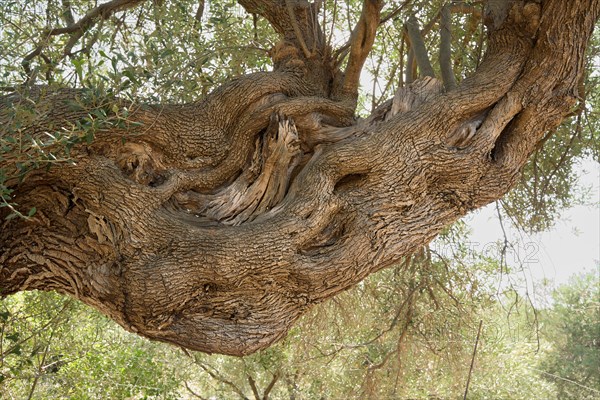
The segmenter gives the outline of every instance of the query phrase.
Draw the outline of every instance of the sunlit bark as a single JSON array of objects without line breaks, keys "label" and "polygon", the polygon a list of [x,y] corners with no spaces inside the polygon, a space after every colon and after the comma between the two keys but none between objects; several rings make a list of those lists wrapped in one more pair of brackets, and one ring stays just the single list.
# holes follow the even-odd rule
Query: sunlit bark
[{"label": "sunlit bark", "polygon": [[[199,103],[182,106],[139,106],[130,118],[141,124],[99,131],[95,142],[73,149],[74,164],[63,164],[31,174],[15,191],[15,202],[39,209],[33,219],[4,221],[0,235],[0,287],[2,296],[25,290],[56,290],[89,303],[134,333],[196,350],[238,355],[262,349],[280,338],[309,307],[351,287],[371,273],[395,263],[435,237],[445,227],[476,208],[502,197],[516,181],[518,173],[539,141],[568,114],[577,101],[577,85],[583,72],[584,52],[599,12],[599,0],[546,0],[541,7],[537,2],[501,2],[485,16],[490,29],[487,55],[475,74],[447,93],[436,79],[425,78],[399,90],[395,97],[363,121],[354,117],[357,74],[372,43],[372,29],[379,21],[379,3],[364,9],[350,53],[347,75],[338,70],[316,21],[316,7],[300,1],[239,1],[249,12],[263,15],[284,38],[272,51],[276,71],[243,76],[223,86]],[[62,104],[74,94],[67,90],[51,100],[47,123],[59,124],[79,117]],[[5,105],[20,98],[14,95],[5,97]]]}]

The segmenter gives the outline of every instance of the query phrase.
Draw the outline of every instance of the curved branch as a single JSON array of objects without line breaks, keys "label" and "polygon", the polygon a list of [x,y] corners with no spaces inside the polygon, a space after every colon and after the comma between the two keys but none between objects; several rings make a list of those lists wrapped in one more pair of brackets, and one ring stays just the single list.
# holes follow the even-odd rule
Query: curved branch
[{"label": "curved branch", "polygon": [[370,52],[375,39],[375,35],[380,22],[380,12],[383,5],[383,1],[377,0],[364,0],[361,15],[357,24],[352,32],[350,40],[350,54],[347,66],[345,72],[344,81],[342,87],[342,95],[349,96],[355,100],[358,96],[358,90],[361,72],[365,61]]},{"label": "curved branch", "polygon": [[[169,181],[151,183],[134,181],[117,165],[122,146],[82,146],[79,162],[33,174],[13,192],[16,201],[40,210],[32,219],[4,221],[0,233],[0,280],[2,296],[22,290],[55,290],[72,295],[101,310],[129,330],[149,338],[207,352],[241,355],[261,349],[282,338],[297,318],[313,305],[351,287],[369,274],[398,262],[466,213],[506,192],[545,128],[557,123],[573,103],[583,64],[583,51],[599,13],[600,0],[546,0],[542,11],[537,3],[515,3],[498,29],[491,30],[487,55],[473,77],[463,80],[455,90],[440,95],[439,84],[429,78],[420,80],[365,121],[352,121],[347,108],[326,98],[315,99],[314,88],[302,87],[300,74],[260,74],[228,84],[200,104],[167,108],[137,143],[133,140],[125,145],[142,154],[147,149],[175,175],[195,170],[199,174],[188,182],[191,188],[202,186],[207,172],[223,164],[229,156],[236,159],[236,170],[218,183],[224,187],[235,183],[240,168],[251,164],[256,136],[267,128],[271,112],[292,109],[300,141],[305,130],[337,131],[341,140],[315,146],[303,156],[280,203],[234,227],[200,218],[176,207],[176,197],[186,191]],[[212,165],[185,159],[212,147],[226,153]],[[448,135],[465,124],[473,127],[459,148],[447,144]],[[244,131],[247,143],[239,150],[231,141]],[[143,109],[149,119],[157,109]],[[312,124],[313,113],[324,119]],[[482,126],[476,124],[483,112]]]},{"label": "curved branch", "polygon": [[68,33],[77,35],[80,37],[99,20],[110,18],[114,13],[132,8],[147,0],[112,0],[108,2],[101,4],[89,11],[79,20],[75,23],[61,28],[56,28],[50,29],[46,34],[50,36],[58,35]]}]

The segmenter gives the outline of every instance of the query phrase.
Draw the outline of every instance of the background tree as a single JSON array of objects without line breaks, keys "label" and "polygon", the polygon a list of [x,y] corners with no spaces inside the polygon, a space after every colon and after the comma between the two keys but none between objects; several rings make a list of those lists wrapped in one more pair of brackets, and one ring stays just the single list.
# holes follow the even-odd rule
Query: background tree
[{"label": "background tree", "polygon": [[558,388],[559,398],[570,399],[589,399],[596,398],[600,392],[600,365],[598,361],[600,354],[600,283],[597,273],[590,273],[573,277],[570,283],[557,288],[552,296],[555,303],[550,311],[547,319],[548,324],[545,328],[545,333],[552,344],[552,350],[544,361],[543,368],[547,372],[546,379],[554,380]]},{"label": "background tree", "polygon": [[[586,47],[598,14],[598,1],[490,2],[485,8],[462,4],[419,11],[419,4],[396,3],[367,2],[346,7],[351,35],[335,44],[338,3],[311,4],[300,1],[240,1],[248,16],[228,3],[214,4],[214,13],[204,22],[204,7],[155,3],[116,0],[89,9],[86,3],[49,3],[44,17],[17,24],[11,12],[25,6],[13,2],[4,10],[21,42],[12,41],[7,52],[14,60],[22,55],[19,71],[6,65],[5,79],[16,81],[21,73],[26,83],[2,99],[3,140],[2,179],[5,216],[28,210],[29,218],[7,220],[1,233],[0,276],[3,296],[24,290],[57,290],[95,307],[129,330],[150,338],[208,352],[247,354],[282,338],[295,320],[312,306],[354,285],[371,273],[404,260],[465,213],[501,197],[515,183],[526,160],[582,98]],[[216,86],[227,75],[265,69],[266,59],[229,56],[234,69],[211,73],[220,69],[200,56],[195,57],[191,75],[175,74],[169,59],[190,59],[190,43],[203,48],[202,34],[213,42],[229,33],[218,28],[231,23],[233,18],[249,27],[239,39],[252,45],[276,41],[268,53],[274,70],[249,74],[222,84],[196,103],[167,104],[178,85],[187,89]],[[377,32],[398,23],[399,14],[408,22],[386,37],[400,42],[399,50],[381,47],[380,60],[397,51],[401,69],[386,71],[395,95],[362,120],[356,117],[361,69],[372,52]],[[462,46],[473,46],[478,52],[469,61],[449,57],[453,13],[464,13],[471,24],[463,27]],[[440,60],[432,64],[423,35],[440,21]],[[181,39],[164,32],[179,23],[190,28]],[[155,97],[161,104],[134,101],[130,93]],[[437,71],[445,78],[443,84],[429,77]],[[488,26],[485,35],[478,30],[482,21]],[[453,79],[452,61],[460,71]],[[204,25],[214,32],[197,32]],[[34,85],[44,79],[49,86]]]}]

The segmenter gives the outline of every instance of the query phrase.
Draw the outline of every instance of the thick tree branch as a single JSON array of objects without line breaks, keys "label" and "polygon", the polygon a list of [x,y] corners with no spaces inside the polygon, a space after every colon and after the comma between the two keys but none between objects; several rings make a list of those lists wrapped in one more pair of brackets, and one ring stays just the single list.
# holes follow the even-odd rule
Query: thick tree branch
[{"label": "thick tree branch", "polygon": [[298,24],[298,21],[296,17],[292,3],[292,0],[285,0],[285,4],[293,30],[295,34],[296,39],[299,43],[305,57],[308,59],[312,57],[312,53],[308,48],[304,39],[303,34]]},{"label": "thick tree branch", "polygon": [[[306,74],[293,70],[249,75],[221,87],[201,103],[182,106],[144,106],[134,115],[143,125],[134,129],[136,135],[121,143],[123,131],[109,130],[98,135],[96,142],[75,148],[78,163],[33,172],[23,184],[14,189],[15,202],[39,208],[33,219],[5,221],[0,232],[0,277],[2,296],[21,290],[55,290],[72,295],[102,311],[130,331],[158,340],[201,351],[240,355],[256,351],[283,337],[294,321],[310,307],[350,287],[373,272],[396,263],[424,245],[448,225],[475,208],[501,197],[513,184],[520,168],[547,128],[554,126],[572,107],[583,66],[583,52],[599,12],[600,0],[545,0],[543,10],[536,2],[515,2],[500,21],[492,12],[487,19],[491,27],[486,56],[474,75],[461,81],[455,90],[442,94],[440,82],[428,77],[407,86],[365,120],[354,120],[347,107],[333,100]],[[201,207],[182,202],[181,197],[213,199],[228,190],[233,203],[255,197],[262,211],[233,226],[220,221]],[[284,132],[297,134],[301,152],[286,143]],[[246,188],[256,185],[268,190],[235,191],[242,179]],[[257,1],[243,1],[273,19],[276,12],[260,10]],[[282,200],[262,207],[262,196]],[[276,3],[285,18],[290,18],[282,2]],[[329,134],[338,140],[323,140]]]},{"label": "thick tree branch", "polygon": [[355,102],[358,95],[358,90],[361,72],[365,61],[370,52],[375,39],[375,35],[380,22],[380,12],[383,5],[383,1],[375,0],[364,0],[361,15],[357,24],[352,32],[350,42],[350,54],[347,66],[345,72],[344,81],[342,87],[342,96],[350,96]]},{"label": "thick tree branch", "polygon": [[451,41],[452,37],[451,26],[451,15],[449,5],[444,5],[441,11],[440,38],[440,46],[439,59],[441,74],[446,90],[453,90],[456,86],[456,81],[452,65]]},{"label": "thick tree branch", "polygon": [[420,70],[421,76],[435,77],[435,74],[430,62],[429,56],[420,31],[419,24],[415,16],[411,14],[406,24],[408,35],[410,39],[411,49],[414,55]]}]

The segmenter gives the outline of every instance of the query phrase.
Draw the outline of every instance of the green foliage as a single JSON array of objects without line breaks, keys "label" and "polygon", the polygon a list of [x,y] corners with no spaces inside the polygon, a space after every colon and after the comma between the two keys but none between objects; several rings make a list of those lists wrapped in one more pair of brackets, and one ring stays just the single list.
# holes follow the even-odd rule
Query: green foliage
[{"label": "green foliage", "polygon": [[552,296],[554,304],[547,317],[548,322],[544,330],[545,334],[552,346],[552,350],[545,359],[542,368],[546,373],[545,377],[556,384],[560,399],[586,400],[597,399],[600,394],[600,277],[597,270],[573,277],[568,285],[564,285],[555,290]]},{"label": "green foliage", "polygon": [[72,87],[92,87],[123,96],[154,101],[169,102],[193,101],[232,76],[267,68],[267,49],[277,40],[266,21],[259,19],[255,26],[252,16],[245,13],[235,1],[206,2],[203,15],[197,16],[198,2],[190,0],[179,1],[174,4],[161,1],[142,3],[139,7],[115,13],[113,18],[102,20],[87,30],[73,46],[69,46],[69,35],[50,36],[43,41],[32,40],[47,28],[67,26],[66,11],[77,19],[87,13],[94,4],[84,0],[72,0],[64,4],[34,0],[25,3],[14,1],[6,2],[0,11],[0,55],[0,86],[13,86],[24,81],[41,84],[55,84]]},{"label": "green foliage", "polygon": [[32,292],[12,296],[0,302],[0,398],[27,398],[48,399],[71,398],[75,399],[122,398],[146,398],[175,399],[179,381],[176,361],[171,359],[168,366],[160,357],[171,352],[170,348],[147,342],[125,332],[111,321],[78,302],[55,294]]},{"label": "green foliage", "polygon": [[[24,88],[7,96],[0,97],[0,120],[2,128],[0,138],[0,208],[7,207],[11,212],[7,215],[8,219],[16,217],[28,218],[34,215],[36,211],[35,206],[24,212],[10,199],[15,185],[23,182],[29,173],[40,168],[49,169],[55,163],[76,162],[71,156],[71,149],[78,144],[90,144],[99,132],[110,129],[121,129],[125,138],[127,129],[138,124],[128,120],[132,104],[117,100],[113,95],[92,88],[72,89],[50,86],[40,87],[36,86],[30,89]],[[56,113],[71,117],[58,125],[52,116]]]}]

